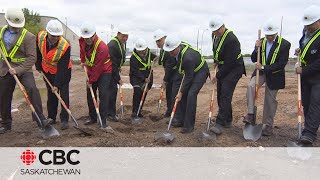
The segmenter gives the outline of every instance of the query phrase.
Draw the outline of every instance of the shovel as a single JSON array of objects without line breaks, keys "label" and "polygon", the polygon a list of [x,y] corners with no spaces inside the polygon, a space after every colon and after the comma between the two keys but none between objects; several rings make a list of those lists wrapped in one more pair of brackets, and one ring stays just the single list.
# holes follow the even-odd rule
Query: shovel
[{"label": "shovel", "polygon": [[[61,134],[51,125],[50,124],[45,127],[44,126],[38,115],[35,110],[34,106],[32,104],[26,91],[24,87],[21,83],[17,76],[18,75],[13,75],[13,76],[24,96],[32,112],[32,113],[36,118],[36,119],[41,127],[40,130],[40,135],[44,138],[46,138],[54,136],[58,136]],[[4,54],[1,48],[0,47],[0,51],[1,55],[4,59],[10,70],[12,68],[10,64],[7,59],[7,58]]]},{"label": "shovel", "polygon": [[165,88],[161,87],[159,99],[157,109],[157,113],[161,112],[160,111],[162,100],[163,95],[164,91],[164,89]]},{"label": "shovel", "polygon": [[120,99],[120,107],[121,117],[125,116],[124,115],[124,109],[123,98],[122,87],[123,86],[119,85],[119,89]]},{"label": "shovel", "polygon": [[[301,138],[302,132],[302,110],[301,93],[301,75],[299,74],[297,74],[298,84],[298,90],[297,88],[298,92],[298,132],[297,139],[299,140]],[[289,141],[287,145],[289,147],[299,147],[299,145],[295,142]],[[298,61],[299,66],[301,66],[300,59],[300,54],[298,54],[297,63]]]},{"label": "shovel", "polygon": [[[79,126],[77,120],[75,119],[70,110],[65,103],[61,97],[58,93],[59,92],[53,91],[54,92],[54,93],[59,100],[62,105],[68,113],[72,119],[74,123],[74,126],[72,126],[86,136],[90,136],[93,135],[89,133],[84,130],[85,129],[79,128]],[[53,90],[53,86],[50,82],[45,75],[46,74],[41,73],[43,77],[48,84],[52,90]]]},{"label": "shovel", "polygon": [[[207,127],[206,131],[201,133],[199,139],[199,140],[206,141],[206,140],[211,141],[215,141],[216,139],[216,134],[209,131],[210,127],[211,119],[212,121],[213,106],[215,94],[215,87],[213,86],[212,94],[210,104],[209,114],[208,118]],[[216,74],[217,69],[215,68],[214,74]]]},{"label": "shovel", "polygon": [[[102,126],[102,121],[101,116],[99,110],[99,106],[95,97],[92,87],[90,86],[89,90],[90,89],[92,99],[94,104],[98,119],[100,126],[101,128]],[[89,79],[86,67],[85,66],[83,67],[86,75],[87,81],[89,81]]]},{"label": "shovel", "polygon": [[[143,102],[145,98],[149,83],[150,82],[146,83],[145,84],[145,85],[143,93],[141,97],[141,98],[138,110],[135,118],[134,116],[132,119],[132,124],[141,124],[143,121],[143,119],[138,117],[139,114],[141,110]],[[153,60],[150,71],[148,77],[149,81],[151,76],[151,75],[153,71],[153,66],[155,62],[155,60]]]},{"label": "shovel", "polygon": [[[176,99],[172,110],[168,126],[167,130],[163,131],[158,131],[155,135],[155,141],[161,141],[166,143],[170,143],[174,140],[175,136],[171,131],[170,133],[170,130],[171,124],[175,114],[176,109],[178,102],[178,100]],[[184,79],[185,76],[183,74],[183,76],[178,92],[179,93],[181,89]]]},{"label": "shovel", "polygon": [[[262,131],[262,124],[256,125],[255,122],[256,122],[257,110],[256,102],[258,98],[259,80],[259,70],[256,70],[256,77],[255,88],[255,92],[254,111],[254,120],[253,124],[247,123],[244,128],[243,131],[243,135],[246,140],[249,140],[256,141],[261,137]],[[258,48],[257,58],[257,62],[260,63],[260,58],[261,50],[262,49]],[[258,40],[262,39],[261,38],[261,31],[259,28],[258,33]]]}]

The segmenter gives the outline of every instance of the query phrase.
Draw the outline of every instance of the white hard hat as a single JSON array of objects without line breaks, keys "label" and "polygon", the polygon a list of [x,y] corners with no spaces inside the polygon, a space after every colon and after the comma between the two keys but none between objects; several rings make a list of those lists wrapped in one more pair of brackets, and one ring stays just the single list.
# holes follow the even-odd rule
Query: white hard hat
[{"label": "white hard hat", "polygon": [[135,49],[139,51],[142,51],[146,49],[147,47],[147,43],[144,39],[140,38],[135,42]]},{"label": "white hard hat", "polygon": [[181,40],[176,36],[169,35],[168,37],[167,35],[167,37],[164,44],[163,48],[165,51],[169,51],[169,52],[174,50],[176,48],[181,44]]},{"label": "white hard hat", "polygon": [[279,28],[275,22],[271,19],[268,19],[265,23],[263,27],[263,30],[265,35],[273,35],[277,33],[278,33],[279,29]]},{"label": "white hard hat", "polygon": [[55,20],[50,20],[47,24],[46,29],[49,34],[55,36],[62,36],[63,34],[63,29],[62,25],[59,21],[54,19]]},{"label": "white hard hat", "polygon": [[96,32],[96,31],[95,27],[91,24],[87,22],[86,22],[83,24],[82,25],[80,29],[81,33],[81,37],[86,38],[91,38]]},{"label": "white hard hat", "polygon": [[320,19],[320,7],[318,6],[312,5],[310,6],[304,10],[304,13],[302,19],[302,23],[304,26],[313,24],[315,22]]},{"label": "white hard hat", "polygon": [[216,15],[210,20],[209,24],[209,28],[210,26],[211,31],[215,31],[219,29],[224,23],[222,17],[220,15]]},{"label": "white hard hat", "polygon": [[20,28],[24,27],[25,23],[25,18],[23,13],[21,9],[13,8],[8,8],[5,15],[5,18],[10,26],[18,28]]},{"label": "white hard hat", "polygon": [[155,41],[160,40],[158,39],[162,39],[161,38],[166,36],[165,32],[160,29],[159,29],[154,32],[154,36],[153,37]]},{"label": "white hard hat", "polygon": [[123,24],[120,24],[118,29],[118,33],[119,32],[122,34],[128,35],[129,33],[129,27]]}]

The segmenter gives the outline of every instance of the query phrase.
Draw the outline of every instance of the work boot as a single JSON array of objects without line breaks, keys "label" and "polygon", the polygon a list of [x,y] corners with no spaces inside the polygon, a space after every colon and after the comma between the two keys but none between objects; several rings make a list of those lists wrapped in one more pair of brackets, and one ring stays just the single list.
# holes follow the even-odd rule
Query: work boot
[{"label": "work boot", "polygon": [[94,124],[98,121],[90,119],[88,120],[83,124],[88,125]]},{"label": "work boot", "polygon": [[311,138],[307,136],[303,135],[303,137],[302,135],[298,142],[301,146],[305,147],[309,147],[312,146],[313,142],[312,138]]},{"label": "work boot", "polygon": [[117,115],[114,116],[110,115],[108,117],[109,122],[110,121],[115,122],[119,122],[118,117]]},{"label": "work boot", "polygon": [[68,122],[67,121],[63,121],[61,124],[61,130],[65,130],[69,128]]},{"label": "work boot", "polygon": [[105,127],[101,127],[100,129],[105,132],[108,133],[114,134],[115,132],[111,126],[107,126]]},{"label": "work boot", "polygon": [[181,133],[183,134],[187,134],[193,132],[194,128],[182,128],[180,132]]},{"label": "work boot", "polygon": [[223,131],[223,126],[220,124],[216,123],[213,127],[210,128],[210,131],[218,135],[220,135]]},{"label": "work boot", "polygon": [[4,134],[4,133],[12,131],[11,130],[11,128],[7,127],[0,127],[0,134]]},{"label": "work boot", "polygon": [[52,118],[47,117],[49,118],[46,119],[51,119],[51,121],[52,119],[51,124],[56,124],[56,119]]},{"label": "work boot", "polygon": [[182,127],[183,125],[182,121],[177,120],[179,119],[173,118],[172,123],[171,121],[171,126],[174,127]]},{"label": "work boot", "polygon": [[248,114],[244,117],[243,121],[245,124],[249,124],[254,125],[254,114]]},{"label": "work boot", "polygon": [[265,125],[264,123],[262,130],[262,135],[265,136],[271,136],[273,132],[272,127],[268,125]]}]

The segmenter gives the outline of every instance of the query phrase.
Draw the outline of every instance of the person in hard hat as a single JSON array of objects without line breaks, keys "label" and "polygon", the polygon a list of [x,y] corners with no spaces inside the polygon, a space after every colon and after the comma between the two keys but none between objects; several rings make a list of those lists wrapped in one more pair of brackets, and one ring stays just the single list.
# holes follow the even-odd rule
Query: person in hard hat
[{"label": "person in hard hat", "polygon": [[224,127],[225,128],[230,128],[232,125],[233,116],[232,118],[232,106],[231,104],[234,91],[237,84],[239,80],[245,72],[245,68],[241,51],[240,43],[239,41],[233,32],[225,27],[222,17],[216,14],[209,23],[209,26],[212,32],[213,50],[214,64],[214,68],[218,67],[217,73],[213,75],[212,79],[213,83],[217,82],[217,99],[219,108],[218,113],[216,120],[216,124],[209,130],[217,134],[221,134]]},{"label": "person in hard hat", "polygon": [[32,104],[42,123],[42,125],[37,121],[37,117],[33,116],[33,120],[37,122],[39,127],[46,127],[50,125],[51,121],[47,120],[43,114],[42,103],[39,91],[36,85],[33,73],[32,68],[36,61],[36,37],[30,32],[23,28],[25,24],[25,18],[22,9],[10,8],[5,12],[5,17],[7,24],[1,28],[0,35],[0,47],[3,53],[7,58],[12,67],[10,70],[1,54],[0,67],[0,100],[1,108],[2,126],[0,129],[0,135],[11,130],[12,126],[11,105],[16,82],[13,75],[16,75],[26,90]]},{"label": "person in hard hat", "polygon": [[305,31],[302,37],[299,42],[299,47],[295,52],[300,54],[301,68],[299,64],[296,67],[296,73],[301,75],[301,87],[302,103],[304,115],[305,122],[304,123],[304,127],[299,143],[303,146],[308,146],[312,145],[316,138],[320,123],[320,73],[319,69],[320,65],[320,7],[312,5],[305,10],[302,19],[302,23],[304,26]]},{"label": "person in hard hat", "polygon": [[[49,81],[55,88],[51,89],[50,85],[45,81],[47,89],[47,104],[48,118],[53,119],[53,123],[56,123],[56,119],[58,107],[58,99],[53,92],[54,91],[58,92],[65,103],[69,108],[69,84],[71,77],[71,72],[72,62],[70,56],[71,49],[70,45],[64,37],[62,37],[63,33],[63,28],[61,23],[57,20],[50,20],[47,24],[46,31],[40,31],[37,36],[37,58],[36,69],[41,72],[46,76]],[[69,129],[68,122],[69,116],[67,111],[63,108],[61,108],[60,118],[61,122],[61,130]]]},{"label": "person in hard hat", "polygon": [[[176,64],[177,64],[177,62],[175,58],[171,56],[170,56],[169,52],[164,51],[163,48],[165,40],[167,36],[163,30],[159,29],[154,32],[154,39],[156,42],[157,46],[161,49],[158,63],[164,67],[165,73],[163,79],[162,86],[165,90],[166,91],[166,95],[167,109],[164,114],[165,117],[170,117],[175,99],[176,94],[173,94],[173,90],[171,89],[177,89],[174,87],[174,80],[175,82],[177,78],[181,81],[182,77],[178,72]],[[179,81],[178,85],[178,87],[180,83]]]},{"label": "person in hard hat", "polygon": [[278,33],[279,28],[273,20],[269,19],[265,24],[263,28],[264,33],[265,37],[261,39],[256,41],[254,50],[252,53],[251,58],[252,62],[257,62],[257,54],[258,48],[260,48],[261,56],[261,62],[256,64],[256,68],[252,75],[252,76],[247,88],[247,100],[248,114],[244,118],[243,122],[247,124],[248,123],[253,125],[255,123],[254,114],[255,87],[256,81],[256,70],[260,71],[259,78],[258,86],[261,87],[265,82],[265,92],[263,114],[262,122],[263,124],[262,135],[267,136],[272,135],[272,130],[274,119],[276,112],[278,103],[276,99],[277,94],[279,89],[285,89],[285,67],[288,61],[289,56],[289,52],[291,45],[287,40],[279,36]]},{"label": "person in hard hat", "polygon": [[[151,71],[151,75],[149,79],[149,74],[151,70],[151,63],[156,56],[155,54],[151,53],[151,51],[148,47],[146,41],[143,39],[139,38],[135,43],[135,47],[133,51],[132,55],[130,59],[130,72],[129,74],[130,78],[130,82],[134,89],[133,98],[132,113],[131,117],[137,117],[137,113],[142,95],[145,87],[146,83],[148,83],[148,88],[146,89],[150,90],[152,86],[153,82],[153,74]],[[147,93],[146,93],[141,109],[138,115],[138,117],[143,117],[142,113],[141,113],[143,105],[147,95]]]},{"label": "person in hard hat", "polygon": [[[182,82],[181,90],[178,92],[176,98],[179,103],[173,126],[178,127],[182,127],[180,133],[191,133],[194,129],[195,120],[196,116],[197,98],[198,94],[200,90],[203,86],[209,74],[209,69],[207,64],[205,60],[200,51],[192,47],[188,43],[183,42],[176,36],[171,36],[169,35],[166,39],[163,48],[166,51],[170,53],[170,55],[176,59],[178,71],[181,76],[184,76],[184,80]],[[177,91],[180,89],[177,85]]]},{"label": "person in hard hat", "polygon": [[118,119],[116,115],[116,103],[118,88],[118,84],[121,86],[123,83],[121,79],[120,73],[122,65],[123,65],[126,59],[126,43],[129,35],[128,28],[128,27],[124,25],[120,25],[118,31],[117,35],[113,38],[111,40],[108,44],[109,51],[111,62],[112,60],[112,76],[109,89],[108,106],[108,119],[111,121],[118,122]]},{"label": "person in hard hat", "polygon": [[86,67],[89,78],[87,82],[87,99],[90,119],[85,122],[85,126],[86,125],[97,123],[97,115],[91,94],[89,88],[92,88],[96,97],[98,89],[99,93],[99,101],[100,99],[99,107],[102,123],[101,129],[105,131],[113,131],[111,127],[107,123],[107,116],[108,104],[107,99],[109,95],[108,90],[110,83],[112,71],[112,63],[110,59],[109,50],[107,45],[97,36],[95,28],[92,24],[84,23],[81,27],[81,36],[79,40],[81,65],[82,67]]}]

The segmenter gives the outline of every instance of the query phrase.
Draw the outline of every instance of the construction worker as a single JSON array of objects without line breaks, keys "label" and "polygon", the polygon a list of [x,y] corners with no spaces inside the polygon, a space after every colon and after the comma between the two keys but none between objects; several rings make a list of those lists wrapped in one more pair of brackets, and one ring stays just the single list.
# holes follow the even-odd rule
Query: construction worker
[{"label": "construction worker", "polygon": [[165,72],[162,84],[162,88],[164,88],[166,92],[166,95],[167,109],[164,114],[165,117],[170,117],[173,106],[175,99],[176,98],[174,98],[176,94],[172,95],[173,91],[172,90],[174,79],[178,78],[182,79],[178,72],[176,64],[177,64],[177,62],[175,58],[171,56],[170,56],[169,52],[164,51],[163,48],[164,43],[167,36],[166,35],[162,30],[159,29],[154,32],[154,39],[156,42],[157,46],[161,49],[160,51],[159,62],[158,60],[159,65],[163,65]]},{"label": "construction worker", "polygon": [[32,104],[42,123],[42,125],[37,121],[37,117],[33,115],[33,120],[36,121],[39,127],[46,127],[50,125],[51,121],[47,120],[43,114],[42,103],[39,91],[36,86],[32,68],[36,61],[36,37],[25,29],[23,28],[25,24],[25,18],[21,9],[9,8],[5,14],[5,18],[8,24],[1,28],[0,35],[0,45],[2,51],[9,61],[12,67],[10,70],[1,54],[0,67],[0,100],[1,108],[2,126],[0,129],[0,135],[11,130],[12,126],[11,106],[13,94],[15,88],[16,82],[13,75],[16,75],[26,90]]},{"label": "construction worker", "polygon": [[216,124],[209,130],[217,134],[221,134],[224,127],[225,128],[230,128],[232,125],[233,116],[232,118],[232,106],[231,104],[234,91],[238,81],[242,76],[242,74],[245,74],[245,69],[239,41],[232,31],[227,29],[224,24],[222,17],[216,14],[209,23],[209,27],[211,28],[212,34],[213,47],[214,67],[218,66],[218,70],[216,75],[213,75],[212,80],[214,83],[217,82],[217,99],[219,108],[218,113],[216,120]]},{"label": "construction worker", "polygon": [[319,69],[320,65],[320,7],[312,5],[305,10],[302,18],[302,22],[305,31],[302,37],[299,42],[299,47],[295,52],[300,54],[300,60],[302,67],[298,65],[296,67],[296,73],[301,75],[301,87],[302,103],[305,121],[304,126],[301,137],[299,143],[303,146],[311,146],[316,138],[318,129],[320,124],[320,110],[319,112],[320,104],[320,73]]},{"label": "construction worker", "polygon": [[208,66],[200,51],[192,47],[188,44],[183,42],[176,36],[168,36],[165,41],[163,49],[171,54],[170,55],[176,59],[177,63],[178,72],[185,77],[182,83],[181,90],[177,94],[176,98],[179,103],[177,112],[175,116],[176,120],[172,125],[176,127],[183,127],[180,132],[183,133],[191,133],[194,129],[195,120],[196,116],[197,98],[198,94],[200,90],[203,86],[209,74]]},{"label": "construction worker", "polygon": [[244,118],[243,123],[255,124],[254,115],[255,88],[256,80],[256,71],[259,70],[259,81],[258,83],[259,89],[266,81],[262,124],[263,122],[262,135],[267,136],[272,135],[272,130],[274,118],[277,108],[278,103],[276,99],[277,93],[279,89],[285,89],[285,67],[288,61],[289,56],[289,52],[291,45],[288,41],[278,35],[278,28],[275,22],[270,19],[265,23],[263,29],[265,37],[261,39],[256,41],[254,50],[252,53],[251,58],[252,62],[257,62],[257,52],[259,47],[261,50],[261,56],[262,62],[256,64],[256,69],[253,73],[250,81],[247,88],[247,100],[248,114]]},{"label": "construction worker", "polygon": [[[135,42],[135,47],[133,51],[133,53],[130,59],[130,72],[129,74],[130,78],[130,82],[134,89],[133,99],[132,112],[131,118],[132,117],[133,118],[137,117],[137,113],[141,99],[146,83],[148,83],[147,91],[148,90],[150,90],[152,86],[153,82],[153,75],[152,71],[149,79],[149,75],[151,70],[151,61],[156,57],[147,46],[147,44],[145,40],[140,38]],[[143,105],[147,95],[147,92],[144,98],[142,106],[138,115],[138,117],[143,117],[142,113],[141,113]]]},{"label": "construction worker", "polygon": [[99,92],[99,99],[100,101],[99,106],[99,110],[101,115],[102,125],[101,130],[107,131],[113,129],[107,125],[107,115],[108,105],[107,100],[108,94],[108,90],[110,83],[112,71],[112,64],[108,50],[108,46],[97,36],[96,31],[94,26],[88,23],[84,23],[81,27],[81,38],[79,39],[80,51],[81,66],[85,66],[87,70],[88,75],[87,88],[87,99],[90,119],[85,122],[85,126],[86,125],[97,123],[97,115],[93,101],[93,97],[91,96],[90,89],[91,88],[93,89],[95,97],[97,97],[97,89]]},{"label": "construction worker", "polygon": [[112,38],[108,45],[109,50],[110,58],[112,62],[112,77],[110,83],[109,91],[108,104],[108,119],[111,121],[118,122],[118,119],[116,115],[116,103],[118,88],[118,84],[121,86],[123,83],[120,76],[121,68],[124,63],[126,59],[126,44],[128,37],[129,32],[127,27],[123,25],[119,25],[119,29],[116,37]]},{"label": "construction worker", "polygon": [[[66,104],[69,108],[69,84],[71,77],[71,72],[72,62],[70,58],[70,53],[71,49],[70,45],[65,38],[62,37],[63,33],[63,28],[61,23],[57,20],[50,20],[47,24],[46,31],[39,31],[37,38],[37,58],[36,69],[42,72],[44,76],[46,76],[49,81],[54,87],[52,90],[50,86],[46,81],[47,93],[47,104],[48,118],[53,119],[53,123],[56,123],[56,119],[58,107],[58,99],[53,91],[59,92],[62,99]],[[60,118],[61,122],[61,130],[69,129],[68,122],[69,116],[67,111],[63,108],[61,108]]]}]

